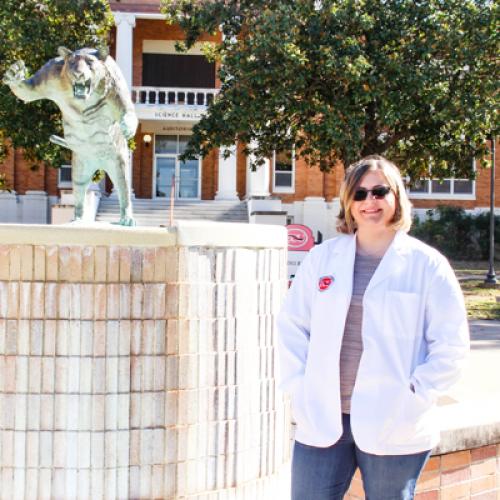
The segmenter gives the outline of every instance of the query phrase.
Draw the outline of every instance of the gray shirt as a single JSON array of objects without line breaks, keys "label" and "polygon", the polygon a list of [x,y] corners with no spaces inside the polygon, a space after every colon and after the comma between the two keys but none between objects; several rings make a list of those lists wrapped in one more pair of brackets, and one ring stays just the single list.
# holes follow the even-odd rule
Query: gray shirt
[{"label": "gray shirt", "polygon": [[340,355],[340,383],[341,405],[342,413],[350,413],[350,407],[351,397],[363,348],[361,332],[363,309],[362,302],[364,294],[369,282],[381,260],[379,257],[364,256],[356,253],[354,268],[352,297],[346,320]]}]

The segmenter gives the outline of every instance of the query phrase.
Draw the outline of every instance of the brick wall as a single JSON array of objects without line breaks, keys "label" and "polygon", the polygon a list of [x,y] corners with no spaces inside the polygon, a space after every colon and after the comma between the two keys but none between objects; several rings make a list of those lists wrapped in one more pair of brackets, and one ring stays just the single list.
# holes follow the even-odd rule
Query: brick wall
[{"label": "brick wall", "polygon": [[0,172],[5,173],[8,186],[18,194],[22,195],[31,190],[38,191],[45,191],[50,195],[57,196],[58,192],[57,184],[58,184],[58,170],[43,164],[37,164],[27,160],[24,156],[22,150],[15,150],[9,149],[7,158],[3,164],[0,164]]},{"label": "brick wall", "polygon": [[[456,500],[461,499],[494,500],[500,499],[500,444],[492,444],[490,445],[431,457],[425,467],[417,484],[415,500]],[[365,499],[361,477],[357,469],[346,498],[353,500]]]},{"label": "brick wall", "polygon": [[201,199],[206,200],[213,200],[218,188],[218,149],[214,149],[202,160],[201,173]]},{"label": "brick wall", "polygon": [[301,201],[308,196],[317,196],[324,197],[326,201],[330,202],[333,198],[337,197],[340,189],[340,185],[344,176],[344,170],[341,164],[336,165],[329,173],[322,173],[317,166],[309,167],[302,158],[296,161],[295,184],[295,192],[288,194],[274,193],[285,203],[291,203],[295,201]]},{"label": "brick wall", "polygon": [[[143,140],[145,133],[142,132],[140,124],[135,137],[136,148],[133,154],[133,187],[134,193],[137,198],[151,198],[153,190],[153,168],[154,146],[154,141],[152,140],[150,144],[146,145]],[[148,134],[152,136],[154,134]]]},{"label": "brick wall", "polygon": [[[491,170],[489,169],[479,168],[477,172],[476,187],[476,206],[486,207],[490,205]],[[500,206],[500,166],[497,161],[495,172],[495,206]]]},{"label": "brick wall", "polygon": [[[310,167],[300,158],[296,163],[295,182],[295,192],[290,194],[272,193],[286,203],[303,200],[308,196],[318,196],[330,201],[338,195],[345,171],[340,164],[329,173],[324,175],[316,166]],[[136,139],[137,148],[134,154],[134,190],[137,197],[144,198],[151,198],[152,186],[153,160],[154,153],[151,145],[148,149],[142,142],[143,135],[138,132]],[[411,199],[414,208],[430,208],[435,207],[437,203],[447,205],[457,205],[467,209],[489,206],[490,170],[486,169],[480,169],[477,174],[476,187],[476,200],[431,200]],[[214,150],[203,160],[202,169],[202,199],[208,200],[213,199],[218,187],[218,150]],[[237,191],[240,197],[244,197],[246,190],[246,159],[242,152],[243,146],[239,145],[237,163]],[[500,171],[495,178],[496,206],[500,206]],[[270,192],[272,192],[272,178],[270,184]]]},{"label": "brick wall", "polygon": [[[31,162],[26,161],[21,151],[17,150],[14,154],[11,150],[6,160],[0,167],[0,171],[6,174],[8,184],[19,194],[24,194],[29,190],[35,190],[46,191],[49,195],[58,196],[58,173],[56,168],[41,166],[36,170],[31,169]],[[328,202],[338,194],[344,173],[342,166],[338,167],[328,174],[321,173],[317,167],[308,167],[303,160],[298,160],[296,164],[295,183],[295,193],[291,194],[272,193],[285,203],[289,203],[303,199],[308,196],[324,196]],[[143,135],[139,127],[136,137],[136,149],[134,153],[133,178],[133,187],[135,194],[138,198],[150,198],[152,193],[153,157],[153,145],[146,147],[143,142]],[[433,208],[437,204],[461,206],[466,209],[489,206],[490,184],[490,169],[479,168],[477,173],[476,184],[476,200],[439,200],[433,199],[429,200],[415,199],[411,200],[415,208]],[[217,191],[217,182],[218,162],[217,149],[204,159],[202,169],[202,199],[212,199]],[[246,193],[246,160],[242,153],[242,146],[239,147],[237,162],[237,191],[241,198]],[[497,165],[495,181],[495,206],[500,206],[500,166]],[[272,178],[270,189],[272,191]]]},{"label": "brick wall", "polygon": [[247,159],[243,152],[244,145],[238,142],[237,150],[237,185],[236,189],[239,196],[242,200],[244,198],[246,193],[247,171]]}]

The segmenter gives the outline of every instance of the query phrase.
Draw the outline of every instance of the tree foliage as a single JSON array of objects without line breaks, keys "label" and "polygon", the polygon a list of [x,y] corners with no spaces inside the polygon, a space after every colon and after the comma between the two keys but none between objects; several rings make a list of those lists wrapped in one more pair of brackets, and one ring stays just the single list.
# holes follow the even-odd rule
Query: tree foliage
[{"label": "tree foliage", "polygon": [[414,178],[425,176],[431,163],[434,177],[470,176],[473,157],[483,158],[487,153],[485,142],[488,135],[498,129],[498,3],[490,0],[199,0],[162,0],[162,10],[167,16],[167,22],[180,24],[186,35],[185,47],[190,47],[204,32],[223,31],[224,39],[219,46],[211,49],[211,56],[220,62],[219,76],[222,84],[220,96],[196,126],[186,155],[207,154],[212,148],[233,143],[236,137],[260,158],[269,156],[273,150],[286,150],[294,145],[297,154],[328,172],[338,159],[346,164],[368,154],[382,154],[396,161]]},{"label": "tree foliage", "polygon": [[6,140],[9,139],[14,147],[24,149],[25,156],[34,163],[41,161],[53,166],[58,166],[64,161],[67,154],[66,150],[49,142],[50,134],[63,135],[60,111],[55,104],[47,100],[41,100],[26,104],[16,98],[9,88],[1,82],[1,78],[9,66],[16,61],[24,60],[31,75],[50,59],[56,57],[58,46],[65,46],[73,50],[82,47],[99,47],[105,43],[112,20],[111,13],[107,0],[2,0],[0,6],[0,163],[7,153]]}]

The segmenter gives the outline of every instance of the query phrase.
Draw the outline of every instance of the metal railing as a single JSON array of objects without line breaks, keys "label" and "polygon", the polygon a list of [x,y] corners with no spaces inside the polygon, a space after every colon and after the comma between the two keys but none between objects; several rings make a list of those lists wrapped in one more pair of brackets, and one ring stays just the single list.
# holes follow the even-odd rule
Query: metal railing
[{"label": "metal railing", "polygon": [[141,86],[132,87],[132,99],[133,103],[138,105],[173,106],[177,105],[186,106],[208,106],[215,98],[220,89],[186,88],[156,87]]}]

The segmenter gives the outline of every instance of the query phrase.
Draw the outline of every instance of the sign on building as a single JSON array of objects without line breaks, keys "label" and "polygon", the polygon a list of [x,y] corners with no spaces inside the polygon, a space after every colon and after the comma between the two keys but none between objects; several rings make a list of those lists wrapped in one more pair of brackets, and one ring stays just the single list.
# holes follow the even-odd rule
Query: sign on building
[{"label": "sign on building", "polygon": [[290,287],[291,282],[295,275],[296,271],[308,252],[315,244],[312,230],[307,226],[299,224],[292,224],[287,226],[288,236],[288,265],[289,285]]}]

